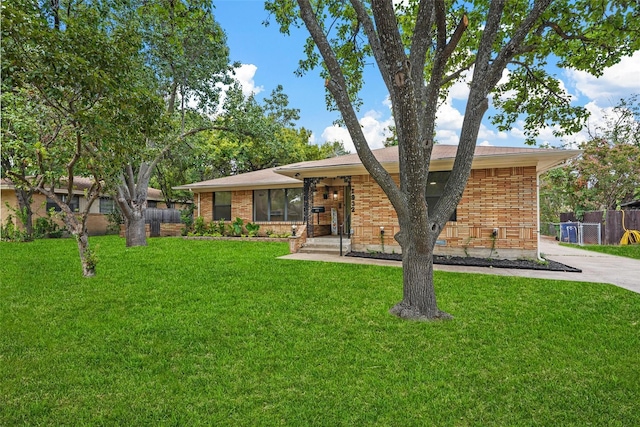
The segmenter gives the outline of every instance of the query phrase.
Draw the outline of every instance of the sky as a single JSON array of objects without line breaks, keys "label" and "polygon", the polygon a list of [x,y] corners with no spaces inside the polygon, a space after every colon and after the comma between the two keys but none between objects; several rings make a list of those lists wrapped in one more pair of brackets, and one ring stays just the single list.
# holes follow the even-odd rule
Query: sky
[{"label": "sky", "polygon": [[[262,23],[269,18],[262,0],[214,0],[214,16],[226,33],[231,61],[243,64],[236,71],[236,78],[241,84],[245,95],[255,93],[258,99],[269,95],[278,85],[282,85],[289,98],[289,107],[301,110],[298,125],[312,131],[310,142],[320,144],[326,141],[341,141],[347,150],[356,152],[347,130],[334,124],[340,113],[327,111],[326,107],[324,82],[316,69],[299,78],[294,74],[303,55],[303,47],[308,34],[305,29],[292,29],[289,36],[280,33],[277,23],[271,18],[271,25],[266,26]],[[591,113],[590,126],[596,126],[601,123],[604,115],[623,98],[635,93],[640,93],[640,51],[633,56],[625,58],[618,64],[606,70],[600,78],[593,77],[584,72],[570,69],[554,70],[567,91],[572,95],[575,105],[585,106]],[[362,96],[364,103],[357,114],[371,148],[381,148],[388,133],[387,127],[393,123],[387,91],[376,69],[372,65],[365,70]],[[438,112],[436,139],[441,144],[456,144],[462,122],[465,102],[468,90],[463,82],[451,89],[449,97]],[[478,145],[520,147],[525,146],[525,138],[521,123],[516,123],[513,129],[507,132],[498,132],[490,122],[487,113],[480,130]],[[552,129],[543,129],[537,141],[540,146],[564,146],[568,143],[574,145],[587,139],[586,131],[561,140],[552,135]]]}]

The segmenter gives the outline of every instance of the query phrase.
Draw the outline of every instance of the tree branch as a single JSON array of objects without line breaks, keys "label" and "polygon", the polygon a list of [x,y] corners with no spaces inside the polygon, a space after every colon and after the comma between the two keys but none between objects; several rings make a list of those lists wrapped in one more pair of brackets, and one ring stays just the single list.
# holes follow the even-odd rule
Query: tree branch
[{"label": "tree branch", "polygon": [[[351,3],[356,13],[359,22],[363,27],[373,54],[376,63],[381,71],[385,70],[386,65],[384,61],[384,51],[382,47],[372,19],[361,1],[357,0],[351,0]],[[391,79],[390,80],[388,72],[380,72],[381,75],[389,92],[391,97],[393,97],[395,93]]]},{"label": "tree branch", "polygon": [[[415,86],[415,90],[420,99],[425,99],[427,93],[424,81],[424,72],[427,52],[432,43],[432,32],[431,28],[435,19],[435,12],[428,0],[421,0],[418,9],[418,13],[409,54],[409,61],[411,66],[412,78]],[[426,107],[426,103],[419,103],[418,110],[418,117],[424,117]],[[420,126],[420,139],[424,138],[427,132],[422,128],[425,126]]]}]

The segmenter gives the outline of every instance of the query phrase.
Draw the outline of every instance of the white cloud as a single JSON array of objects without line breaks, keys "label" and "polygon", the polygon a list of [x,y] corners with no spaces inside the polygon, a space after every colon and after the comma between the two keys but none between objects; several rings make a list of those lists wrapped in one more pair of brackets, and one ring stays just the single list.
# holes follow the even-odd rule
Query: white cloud
[{"label": "white cloud", "polygon": [[256,86],[254,79],[257,70],[257,66],[253,64],[242,64],[241,66],[235,69],[235,73],[234,78],[238,81],[242,88],[243,95],[248,96],[252,94],[258,94],[264,90],[264,86]]},{"label": "white cloud", "polygon": [[436,139],[439,144],[452,145],[458,145],[459,141],[459,137],[458,130],[442,129],[436,129]]},{"label": "white cloud", "polygon": [[494,145],[489,142],[489,141],[486,140],[481,142],[477,145],[482,146],[492,146]]},{"label": "white cloud", "polygon": [[347,151],[351,152],[355,152],[355,147],[353,143],[349,133],[347,129],[334,124],[331,126],[324,129],[321,136],[324,141],[338,141],[342,143]]},{"label": "white cloud", "polygon": [[464,117],[462,113],[458,109],[454,108],[451,102],[451,98],[448,98],[445,103],[441,105],[438,109],[437,113],[436,126],[437,129],[453,129],[457,130],[461,129]]},{"label": "white cloud", "polygon": [[565,73],[570,84],[574,86],[579,95],[583,95],[597,102],[602,105],[607,104],[616,104],[619,99],[624,98],[631,94],[640,92],[640,79],[637,72],[640,68],[640,52],[635,52],[633,56],[624,58],[617,64],[605,70],[603,75],[599,77],[595,77],[583,71],[568,69]]},{"label": "white cloud", "polygon": [[469,83],[473,74],[473,68],[467,72],[464,79],[458,81],[451,87],[449,91],[448,98],[452,99],[463,100],[467,101],[470,90]]},{"label": "white cloud", "polygon": [[[375,149],[383,147],[385,139],[391,135],[388,129],[394,122],[390,116],[384,118],[382,113],[374,110],[370,110],[359,120],[362,130],[370,148]],[[321,136],[324,141],[338,141],[342,142],[346,150],[351,152],[355,152],[355,147],[348,131],[345,127],[341,127],[337,125],[333,125],[324,129]]]}]

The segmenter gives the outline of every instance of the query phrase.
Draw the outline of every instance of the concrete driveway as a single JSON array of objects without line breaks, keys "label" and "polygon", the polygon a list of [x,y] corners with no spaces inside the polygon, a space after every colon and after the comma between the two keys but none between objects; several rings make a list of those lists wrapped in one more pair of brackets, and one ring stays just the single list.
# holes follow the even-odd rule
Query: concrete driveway
[{"label": "concrete driveway", "polygon": [[[567,276],[566,280],[574,280],[603,283],[610,283],[640,294],[640,260],[604,254],[596,252],[559,245],[554,239],[542,238],[540,244],[540,252],[545,258],[565,264],[582,270],[582,273],[560,273]],[[569,274],[575,275],[575,278],[568,278]]]},{"label": "concrete driveway", "polygon": [[[434,265],[434,270],[506,276],[512,276],[558,280],[562,280],[601,283],[609,283],[640,294],[640,261],[628,258],[609,255],[559,245],[553,238],[541,238],[540,251],[545,258],[582,270],[583,273],[514,269],[438,265]],[[401,267],[399,262],[350,257],[342,257],[335,255],[304,253],[297,253],[281,257],[286,259],[382,265]]]}]

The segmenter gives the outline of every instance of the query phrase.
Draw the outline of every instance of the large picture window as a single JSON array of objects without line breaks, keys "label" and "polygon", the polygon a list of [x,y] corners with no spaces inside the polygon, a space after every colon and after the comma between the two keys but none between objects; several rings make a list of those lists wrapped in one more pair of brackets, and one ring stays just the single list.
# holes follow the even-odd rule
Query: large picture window
[{"label": "large picture window", "polygon": [[288,189],[254,190],[254,221],[291,221],[303,221],[303,190],[300,188],[291,188]]},{"label": "large picture window", "polygon": [[213,192],[213,220],[231,220],[231,191],[226,191],[224,192]]},{"label": "large picture window", "polygon": [[[437,172],[429,172],[426,193],[426,198],[427,204],[430,209],[435,207],[438,201],[443,194],[445,186],[450,175],[450,171],[441,171]],[[457,221],[457,208],[452,214],[448,221]]]}]

